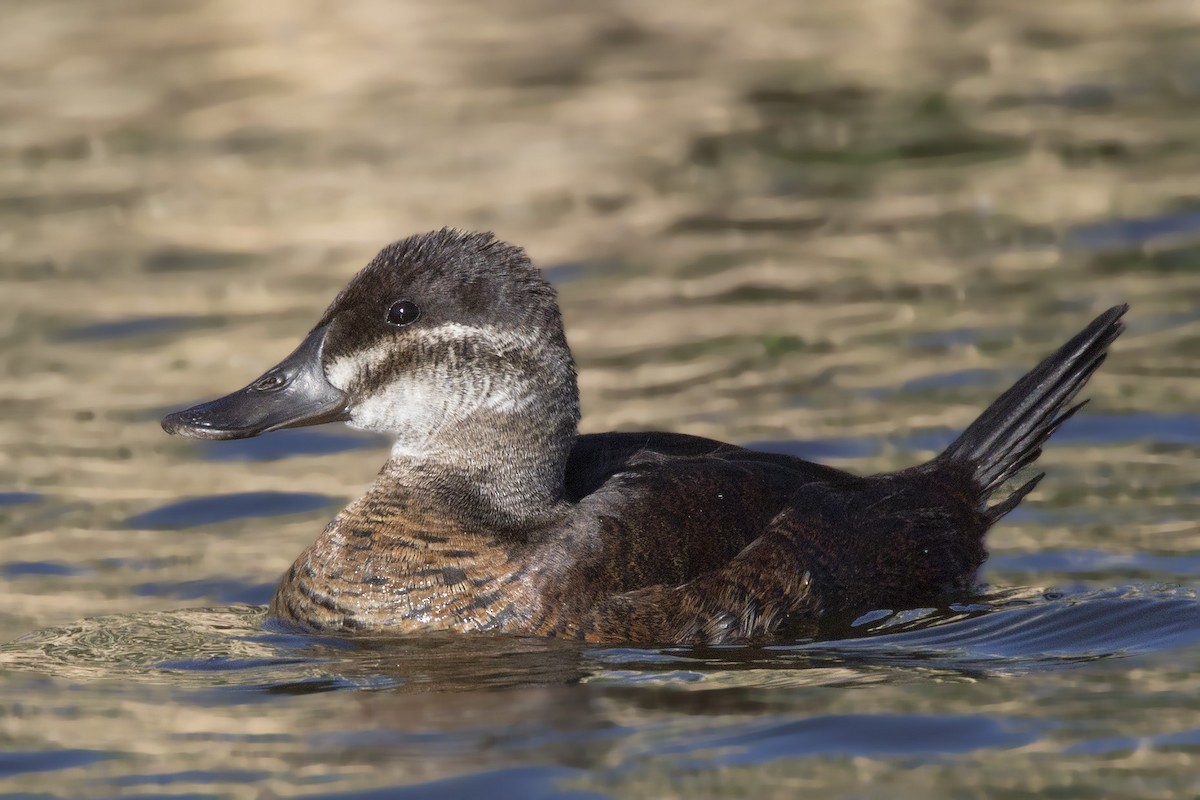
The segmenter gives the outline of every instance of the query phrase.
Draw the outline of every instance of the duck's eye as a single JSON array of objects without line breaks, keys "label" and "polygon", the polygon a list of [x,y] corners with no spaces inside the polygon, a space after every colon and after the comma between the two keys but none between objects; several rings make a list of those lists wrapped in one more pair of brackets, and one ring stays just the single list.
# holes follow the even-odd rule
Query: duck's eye
[{"label": "duck's eye", "polygon": [[394,303],[389,307],[386,317],[387,323],[398,327],[408,325],[418,320],[421,315],[421,310],[415,303],[409,300],[402,300]]}]

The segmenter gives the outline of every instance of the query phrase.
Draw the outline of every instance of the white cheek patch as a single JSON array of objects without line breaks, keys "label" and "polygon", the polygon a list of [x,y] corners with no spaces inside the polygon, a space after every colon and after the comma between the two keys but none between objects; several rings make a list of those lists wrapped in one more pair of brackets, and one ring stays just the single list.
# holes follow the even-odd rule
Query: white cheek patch
[{"label": "white cheek patch", "polygon": [[428,450],[444,426],[457,416],[459,404],[446,402],[449,394],[425,379],[387,384],[379,391],[355,403],[351,409],[351,427],[394,435],[396,448],[404,451],[421,452]]},{"label": "white cheek patch", "polygon": [[335,360],[325,369],[329,383],[352,396],[349,426],[392,435],[396,438],[394,454],[428,452],[443,431],[482,409],[503,413],[515,413],[537,402],[538,390],[531,384],[538,376],[524,375],[515,370],[496,370],[494,361],[485,369],[477,369],[456,356],[454,345],[468,340],[502,354],[508,350],[525,350],[538,347],[532,339],[497,329],[449,324],[412,333],[418,340],[410,345],[418,352],[437,353],[437,360],[427,364],[411,363],[401,374],[382,376],[382,384],[363,395],[358,377],[383,367],[394,350],[394,345],[386,343]]},{"label": "white cheek patch", "polygon": [[388,352],[385,348],[378,347],[339,358],[328,365],[325,369],[326,380],[333,386],[343,392],[348,392],[356,376],[362,374],[369,369],[375,368],[382,363]]}]

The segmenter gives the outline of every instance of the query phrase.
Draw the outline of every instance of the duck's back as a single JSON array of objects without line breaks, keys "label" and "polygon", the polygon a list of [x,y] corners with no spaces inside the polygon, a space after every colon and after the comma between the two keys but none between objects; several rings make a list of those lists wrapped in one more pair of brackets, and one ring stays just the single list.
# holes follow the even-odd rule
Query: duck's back
[{"label": "duck's back", "polygon": [[796,620],[796,633],[813,634],[817,618],[846,610],[879,608],[895,602],[918,602],[968,588],[985,556],[982,539],[989,522],[980,506],[978,490],[966,466],[940,462],[888,475],[861,477],[785,455],[761,453],[703,438],[661,433],[582,436],[571,458],[567,484],[575,503],[572,514],[536,550],[538,611],[530,620],[535,633],[601,641],[731,641],[776,634],[782,621]]},{"label": "duck's back", "polygon": [[[597,491],[614,475],[631,471],[643,471],[647,465],[675,465],[668,471],[678,473],[679,479],[687,480],[690,468],[707,461],[718,461],[740,469],[745,480],[765,483],[772,495],[782,503],[800,486],[816,482],[838,485],[852,485],[861,481],[861,477],[827,466],[784,454],[764,453],[703,437],[665,432],[612,432],[579,436],[567,462],[565,480],[567,497],[575,503]],[[690,490],[663,493],[663,501],[686,503]]]},{"label": "duck's back", "polygon": [[865,479],[786,455],[762,453],[700,437],[657,432],[651,433],[610,433],[580,436],[568,462],[565,485],[573,509],[529,555],[538,565],[538,588],[544,604],[531,621],[537,633],[586,637],[592,611],[614,596],[656,587],[676,587],[727,567],[746,547],[762,537],[799,491],[807,486],[833,490],[861,485]]}]

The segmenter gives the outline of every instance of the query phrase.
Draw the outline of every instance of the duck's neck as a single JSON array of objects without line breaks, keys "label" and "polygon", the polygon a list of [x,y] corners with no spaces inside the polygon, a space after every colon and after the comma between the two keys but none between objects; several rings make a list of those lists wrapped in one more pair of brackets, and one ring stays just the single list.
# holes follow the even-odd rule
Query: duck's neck
[{"label": "duck's neck", "polygon": [[436,513],[455,520],[464,530],[516,535],[536,529],[560,517],[565,512],[564,485],[565,464],[576,437],[576,419],[573,414],[534,423],[526,416],[489,411],[471,416],[418,450],[398,442],[376,481],[375,489],[416,500]]}]

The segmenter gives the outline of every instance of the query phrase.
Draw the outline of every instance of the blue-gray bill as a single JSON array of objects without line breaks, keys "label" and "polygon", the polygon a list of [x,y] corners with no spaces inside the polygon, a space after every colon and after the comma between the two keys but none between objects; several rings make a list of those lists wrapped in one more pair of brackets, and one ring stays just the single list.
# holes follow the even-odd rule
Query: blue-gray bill
[{"label": "blue-gray bill", "polygon": [[322,353],[327,325],[313,330],[293,353],[246,387],[223,397],[167,415],[161,422],[166,433],[202,439],[236,439],[253,437],[274,430],[313,425],[348,419],[346,395],[327,381],[322,365]]}]

